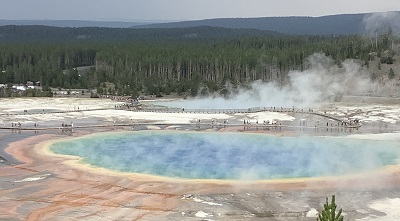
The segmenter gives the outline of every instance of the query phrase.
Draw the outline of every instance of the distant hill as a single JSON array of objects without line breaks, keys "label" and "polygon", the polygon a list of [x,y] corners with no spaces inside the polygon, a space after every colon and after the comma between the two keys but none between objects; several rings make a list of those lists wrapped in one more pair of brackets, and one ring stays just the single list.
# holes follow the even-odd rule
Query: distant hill
[{"label": "distant hill", "polygon": [[132,22],[114,21],[98,21],[76,20],[8,20],[0,19],[0,26],[11,25],[41,25],[57,27],[97,27],[120,28],[126,28],[134,26],[142,25],[146,25],[154,23],[159,23],[161,22],[153,21]]},{"label": "distant hill", "polygon": [[[206,26],[230,28],[237,29],[244,28],[275,31],[286,34],[305,35],[338,35],[361,34],[366,33],[366,25],[371,29],[373,26],[365,24],[365,22],[375,23],[374,25],[384,22],[382,18],[388,18],[387,14],[380,13],[383,16],[379,16],[379,13],[366,13],[364,14],[350,14],[334,15],[318,17],[274,17],[252,18],[229,18],[211,19],[192,21],[175,22],[159,24],[152,24],[133,27],[136,28],[181,28],[201,26]],[[389,12],[390,14],[389,19],[390,25],[395,26],[399,26],[400,22],[400,12]],[[373,17],[378,14],[375,18]]]},{"label": "distant hill", "polygon": [[231,29],[216,27],[198,27],[182,28],[160,29],[142,29],[120,28],[83,27],[79,28],[61,27],[39,26],[29,25],[31,26],[19,26],[12,25],[8,26],[0,26],[0,42],[38,42],[49,41],[53,42],[68,41],[132,41],[139,40],[146,41],[163,40],[200,39],[204,40],[223,39],[231,39],[249,36],[259,37],[263,36],[282,35],[279,33],[265,30],[247,29]]},{"label": "distant hill", "polygon": [[395,32],[400,33],[400,11],[395,12],[350,14],[333,15],[318,17],[304,17],[299,16],[295,17],[272,17],[250,18],[225,18],[175,22],[161,21],[134,21],[130,22],[118,21],[97,21],[75,20],[8,20],[0,19],[0,26],[16,25],[21,26],[31,26],[29,25],[73,28],[90,27],[115,28],[153,29],[162,28],[172,29],[181,28],[206,27],[204,26],[232,29],[249,29],[268,31],[279,33],[297,35],[339,35],[362,34],[369,32],[373,33],[377,30],[387,29],[387,27],[391,27]]}]

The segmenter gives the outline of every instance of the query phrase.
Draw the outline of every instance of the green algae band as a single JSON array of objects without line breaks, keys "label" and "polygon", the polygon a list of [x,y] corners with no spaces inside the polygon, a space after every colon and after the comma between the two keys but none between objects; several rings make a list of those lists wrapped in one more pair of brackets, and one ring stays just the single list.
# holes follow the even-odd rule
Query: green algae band
[{"label": "green algae band", "polygon": [[302,137],[279,137],[256,134],[232,133],[163,132],[144,131],[140,132],[108,133],[95,135],[55,143],[50,147],[52,151],[58,154],[79,156],[83,158],[84,162],[100,167],[125,172],[148,174],[177,178],[198,179],[261,180],[289,178],[329,176],[350,174],[379,169],[388,165],[397,165],[400,153],[400,147],[398,142],[362,140],[343,138]]}]

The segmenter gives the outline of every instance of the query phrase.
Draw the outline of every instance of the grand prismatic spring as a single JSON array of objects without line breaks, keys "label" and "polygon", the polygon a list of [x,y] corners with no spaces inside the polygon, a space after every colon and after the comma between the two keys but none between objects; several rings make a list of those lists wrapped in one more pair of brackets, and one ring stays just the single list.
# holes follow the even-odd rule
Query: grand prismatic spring
[{"label": "grand prismatic spring", "polygon": [[312,137],[308,136],[292,137],[282,137],[256,134],[228,133],[190,132],[169,132],[140,131],[142,132],[126,132],[99,134],[61,141],[52,144],[49,149],[57,154],[81,156],[84,162],[96,166],[122,172],[147,174],[166,177],[190,179],[248,180],[262,180],[346,175],[380,169],[389,165],[397,165],[400,154],[398,144],[390,141],[376,141],[334,137]]}]

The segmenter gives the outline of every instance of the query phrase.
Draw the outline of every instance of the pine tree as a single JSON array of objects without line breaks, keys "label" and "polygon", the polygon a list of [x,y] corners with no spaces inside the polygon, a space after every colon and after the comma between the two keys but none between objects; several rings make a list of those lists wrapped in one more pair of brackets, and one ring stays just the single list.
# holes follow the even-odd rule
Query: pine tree
[{"label": "pine tree", "polygon": [[395,76],[394,72],[392,68],[390,68],[388,76],[389,79],[393,79]]},{"label": "pine tree", "polygon": [[326,198],[326,203],[324,204],[324,208],[322,212],[318,215],[317,221],[343,221],[343,216],[341,215],[342,211],[342,209],[340,209],[336,214],[336,210],[337,206],[335,202],[335,195],[332,195],[332,199],[330,204],[329,205],[328,198]]}]

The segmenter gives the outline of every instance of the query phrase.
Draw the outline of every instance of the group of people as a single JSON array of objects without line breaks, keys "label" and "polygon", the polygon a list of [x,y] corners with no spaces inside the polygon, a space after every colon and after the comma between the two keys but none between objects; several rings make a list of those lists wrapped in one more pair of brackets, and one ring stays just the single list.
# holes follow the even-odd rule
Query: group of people
[{"label": "group of people", "polygon": [[[297,109],[293,106],[292,108],[285,108],[281,106],[280,108],[271,106],[270,109],[270,111],[277,112],[295,112],[304,113],[304,109]],[[308,108],[308,112],[310,113],[314,112],[314,110],[310,108]]]},{"label": "group of people", "polygon": [[16,128],[21,128],[21,123],[20,122],[16,123],[12,122],[11,126],[12,124],[12,128],[18,127]]},{"label": "group of people", "polygon": [[131,110],[132,107],[132,110],[142,110],[141,104],[140,103],[136,104],[128,103],[122,103],[124,104],[120,104],[114,105],[114,109],[117,110]]},{"label": "group of people", "polygon": [[61,128],[69,127],[73,128],[73,123],[72,121],[70,125],[66,124],[63,122],[62,122],[61,126],[63,127]]},{"label": "group of people", "polygon": [[[11,125],[11,127],[13,131],[16,130],[20,131],[22,126],[23,125],[19,122],[15,123],[16,122],[12,122]],[[40,126],[39,125],[38,123],[34,123],[33,125],[35,129],[36,128]],[[36,133],[37,133],[36,129],[35,132]]]},{"label": "group of people", "polygon": [[[332,123],[326,122],[326,127],[340,127],[338,126],[346,127],[351,126],[349,127],[358,126],[360,125],[360,121],[357,119],[353,120],[349,120],[347,121],[343,120],[340,122],[330,122]],[[301,120],[300,122],[300,126],[307,126],[307,120]],[[321,121],[317,120],[314,125],[316,128],[320,127],[320,122]]]},{"label": "group of people", "polygon": [[[282,123],[280,121],[276,120],[264,120],[263,123],[263,125],[280,125],[281,127]],[[248,120],[244,119],[243,122],[243,124],[247,125],[251,125],[251,124],[250,120]],[[259,125],[259,121],[257,118],[255,124],[258,125]]]}]

